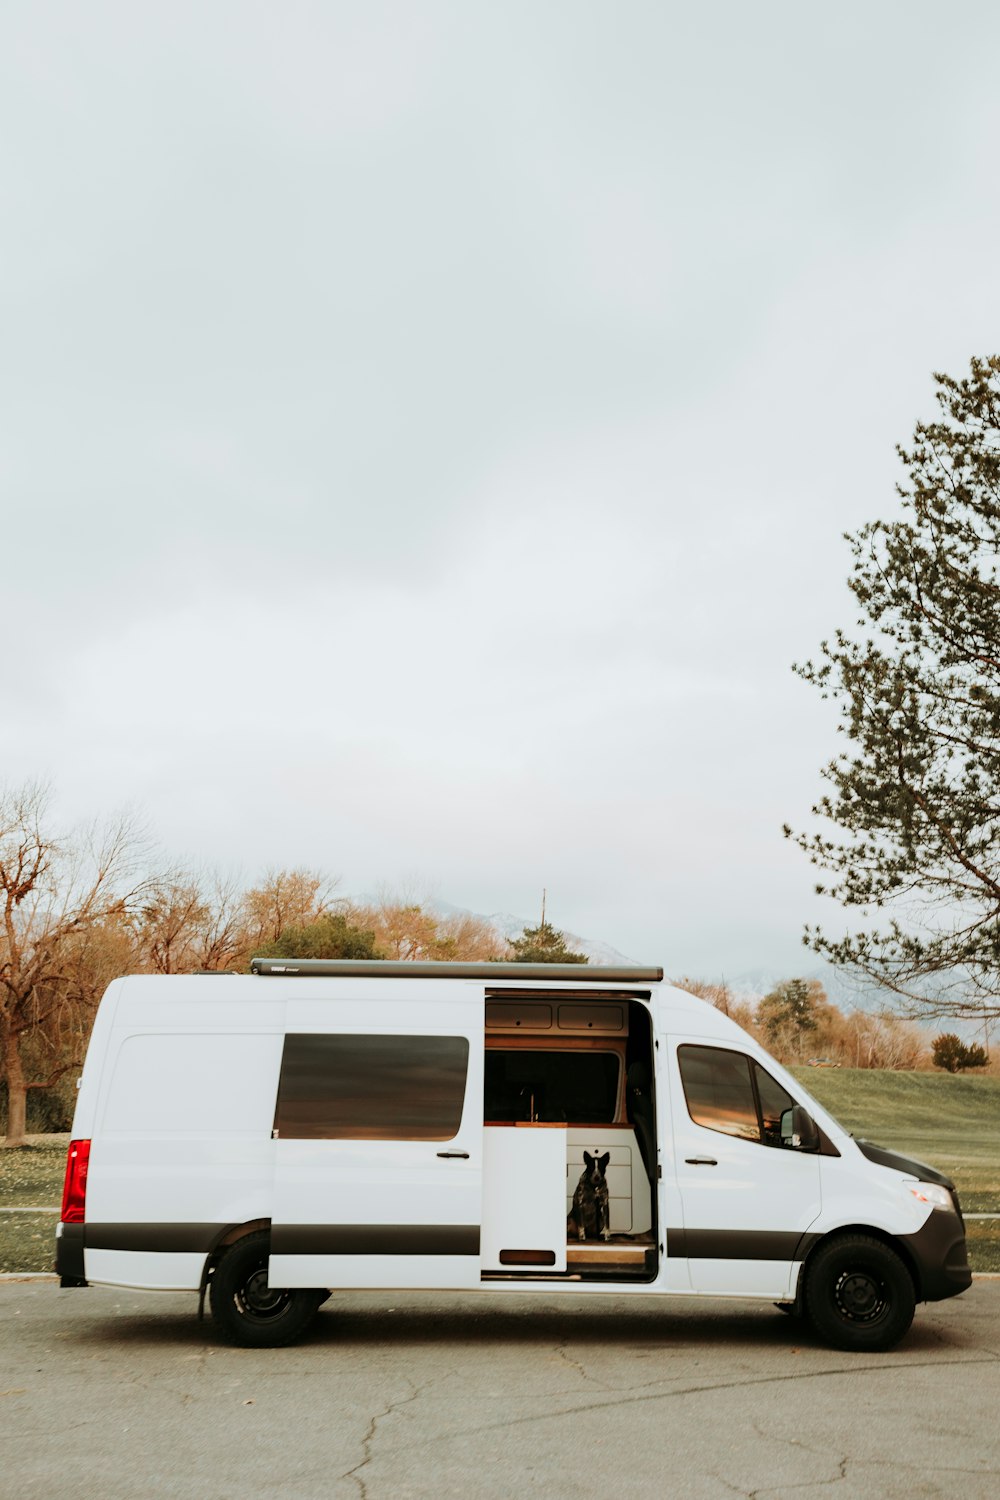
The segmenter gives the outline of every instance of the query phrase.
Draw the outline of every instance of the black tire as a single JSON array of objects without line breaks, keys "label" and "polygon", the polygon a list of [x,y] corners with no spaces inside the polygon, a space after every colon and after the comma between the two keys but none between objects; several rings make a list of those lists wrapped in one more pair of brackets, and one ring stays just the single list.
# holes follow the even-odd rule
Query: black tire
[{"label": "black tire", "polygon": [[820,1246],[806,1266],[805,1301],[806,1314],[818,1334],[835,1348],[862,1351],[885,1351],[899,1342],[910,1327],[915,1309],[915,1287],[905,1263],[891,1248],[876,1238],[860,1234],[839,1236]]},{"label": "black tire", "polygon": [[256,1348],[283,1347],[297,1340],[313,1321],[320,1304],[329,1294],[325,1291],[309,1289],[285,1290],[270,1288],[267,1278],[270,1235],[264,1231],[248,1235],[228,1249],[215,1269],[209,1285],[209,1300],[213,1320],[227,1341],[238,1346]]}]

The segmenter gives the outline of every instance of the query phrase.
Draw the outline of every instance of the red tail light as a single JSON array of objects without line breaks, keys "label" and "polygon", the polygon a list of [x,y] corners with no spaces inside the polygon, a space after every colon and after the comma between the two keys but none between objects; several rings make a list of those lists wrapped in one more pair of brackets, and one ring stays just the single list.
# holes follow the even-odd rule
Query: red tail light
[{"label": "red tail light", "polygon": [[91,1141],[87,1140],[71,1141],[69,1146],[61,1212],[62,1223],[83,1223],[85,1219],[85,1208],[87,1179]]}]

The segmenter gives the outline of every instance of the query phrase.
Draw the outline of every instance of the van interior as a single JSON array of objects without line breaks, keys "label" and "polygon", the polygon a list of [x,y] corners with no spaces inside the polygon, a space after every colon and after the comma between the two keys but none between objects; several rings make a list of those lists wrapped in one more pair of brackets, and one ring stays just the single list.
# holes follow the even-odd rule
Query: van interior
[{"label": "van interior", "polygon": [[[657,1270],[655,1074],[648,990],[601,992],[588,990],[487,989],[485,1027],[483,1280],[540,1276],[583,1281],[652,1280]],[[608,1216],[604,1234],[591,1219],[584,1238],[571,1214],[575,1190],[585,1167],[585,1155],[602,1160],[608,1195]]]}]

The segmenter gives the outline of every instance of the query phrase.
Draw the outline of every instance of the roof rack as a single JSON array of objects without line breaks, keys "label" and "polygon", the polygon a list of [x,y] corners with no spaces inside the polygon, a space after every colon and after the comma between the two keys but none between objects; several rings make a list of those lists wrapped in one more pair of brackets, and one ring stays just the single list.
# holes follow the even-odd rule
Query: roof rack
[{"label": "roof rack", "polygon": [[562,981],[571,980],[577,984],[658,982],[663,980],[663,967],[558,964],[528,964],[501,961],[493,962],[402,961],[276,958],[254,957],[251,962],[251,972],[260,976],[419,978],[441,978],[495,980],[502,979]]}]

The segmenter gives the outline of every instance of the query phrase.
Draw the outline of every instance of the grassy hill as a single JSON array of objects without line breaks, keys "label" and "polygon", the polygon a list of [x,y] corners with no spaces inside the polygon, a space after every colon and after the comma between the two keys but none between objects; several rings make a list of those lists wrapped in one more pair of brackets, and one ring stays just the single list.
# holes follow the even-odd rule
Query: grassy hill
[{"label": "grassy hill", "polygon": [[806,1067],[792,1070],[805,1086],[848,1130],[931,1163],[954,1178],[964,1207],[970,1212],[1000,1212],[1000,1078],[918,1072],[887,1072],[847,1069],[815,1069]]}]

